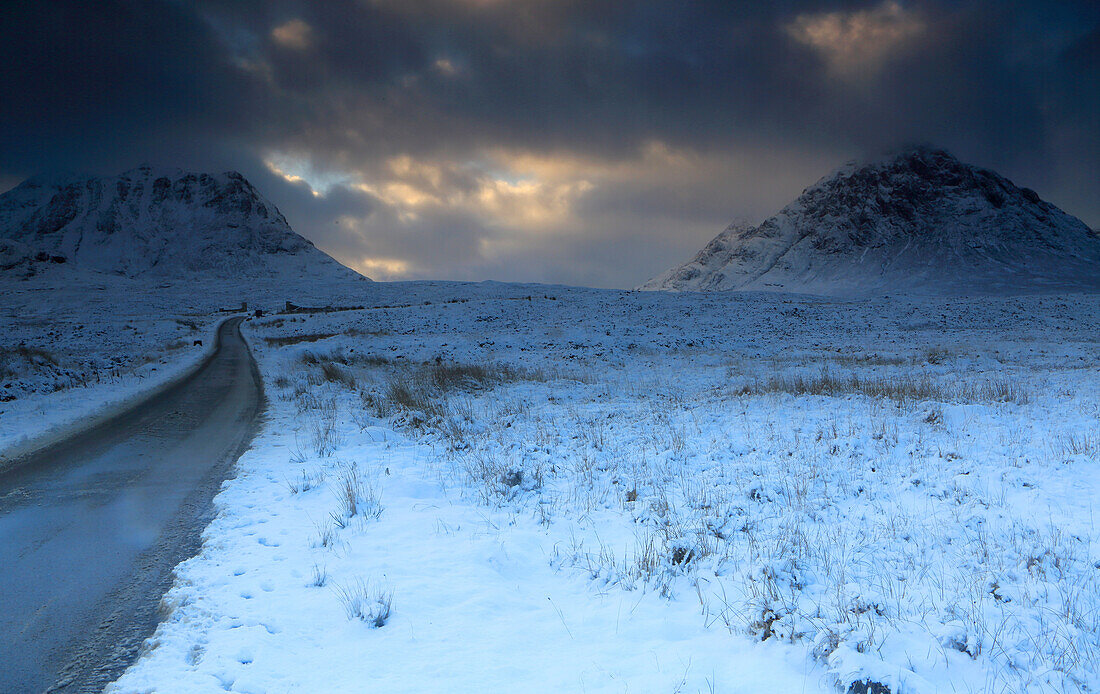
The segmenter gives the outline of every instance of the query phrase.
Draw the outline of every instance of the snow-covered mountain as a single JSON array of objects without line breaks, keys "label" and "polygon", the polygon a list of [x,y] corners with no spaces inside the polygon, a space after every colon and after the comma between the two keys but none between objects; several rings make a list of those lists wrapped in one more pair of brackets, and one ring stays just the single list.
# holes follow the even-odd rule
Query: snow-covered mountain
[{"label": "snow-covered mountain", "polygon": [[0,196],[0,270],[37,263],[68,264],[72,266],[131,277],[177,278],[202,275],[226,278],[274,276],[324,280],[364,279],[339,263],[292,230],[281,213],[239,173],[210,174],[156,169],[144,166],[111,178],[68,174],[33,177]]},{"label": "snow-covered mountain", "polygon": [[854,294],[902,289],[941,293],[1031,292],[1050,289],[1100,291],[1100,236],[1081,221],[1039,198],[1033,190],[1018,187],[997,173],[965,164],[944,151],[921,146],[864,166],[852,163],[818,182],[782,211],[758,225],[732,224],[687,263],[658,276],[640,288],[652,290],[766,290],[829,294]]}]

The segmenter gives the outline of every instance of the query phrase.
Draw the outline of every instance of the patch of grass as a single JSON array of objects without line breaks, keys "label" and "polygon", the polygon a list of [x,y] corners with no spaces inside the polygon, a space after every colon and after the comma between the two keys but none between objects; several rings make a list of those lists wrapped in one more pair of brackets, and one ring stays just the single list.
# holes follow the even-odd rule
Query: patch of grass
[{"label": "patch of grass", "polygon": [[901,401],[914,400],[941,400],[949,398],[949,391],[926,376],[915,378],[909,376],[881,377],[862,377],[856,374],[844,376],[834,374],[827,370],[822,370],[819,374],[810,376],[803,374],[790,374],[776,375],[767,380],[749,387],[748,392],[753,394],[772,393],[786,393],[794,395],[836,396],[859,393],[872,397],[883,397]]},{"label": "patch of grass", "polygon": [[380,337],[393,335],[393,331],[386,329],[382,329],[370,331],[371,330],[364,330],[356,328],[351,328],[344,333],[347,335],[353,337]]},{"label": "patch of grass", "polygon": [[737,395],[758,395],[768,393],[785,393],[793,395],[840,396],[852,394],[861,394],[874,398],[885,398],[900,402],[923,401],[960,401],[1026,404],[1029,399],[1028,392],[1017,382],[1005,377],[980,382],[943,383],[934,380],[927,375],[913,376],[906,374],[887,376],[862,376],[858,374],[837,375],[825,369],[815,375],[801,374],[779,374],[765,380],[746,385],[734,391]]},{"label": "patch of grass", "polygon": [[336,495],[340,505],[337,521],[344,522],[356,516],[372,519],[379,518],[384,509],[381,503],[381,495],[379,490],[368,480],[363,477],[356,463],[350,463],[343,466],[336,487]]},{"label": "patch of grass", "polygon": [[393,591],[376,584],[365,582],[359,577],[353,582],[335,589],[337,596],[344,608],[349,620],[358,620],[366,623],[372,628],[380,628],[386,624],[392,615],[393,603]]},{"label": "patch of grass", "polygon": [[297,479],[293,480],[287,480],[286,485],[290,494],[297,494],[307,492],[323,483],[325,479],[325,475],[324,471],[319,471],[315,473],[309,473],[303,470]]},{"label": "patch of grass", "polygon": [[29,363],[36,365],[44,365],[59,366],[59,359],[51,352],[44,348],[32,346],[20,345],[12,349],[2,350]]},{"label": "patch of grass", "polygon": [[403,372],[396,375],[389,380],[386,389],[386,395],[387,399],[403,409],[431,414],[436,413],[436,404],[427,389],[426,384],[423,380],[417,379],[407,372]]},{"label": "patch of grass", "polygon": [[965,384],[959,388],[959,395],[960,399],[976,401],[1026,404],[1029,400],[1029,394],[1018,381],[1011,380],[1007,377],[999,377],[992,380],[973,384]]},{"label": "patch of grass", "polygon": [[298,359],[299,362],[308,366],[317,366],[327,362],[334,362],[347,365],[348,360],[342,351],[334,351],[326,353],[316,353],[311,351],[307,351],[302,353]]},{"label": "patch of grass", "polygon": [[1100,459],[1100,435],[1086,432],[1070,432],[1056,437],[1051,444],[1055,454],[1065,457],[1083,456],[1089,458]]},{"label": "patch of grass", "polygon": [[372,367],[377,367],[389,365],[393,363],[391,359],[385,356],[371,354],[373,355],[365,355],[357,358],[356,363]]},{"label": "patch of grass", "polygon": [[317,536],[313,546],[327,549],[335,547],[337,543],[336,528],[331,525],[317,526]]},{"label": "patch of grass", "polygon": [[425,375],[432,387],[439,392],[445,392],[462,389],[466,390],[482,388],[502,383],[525,380],[538,381],[546,381],[545,375],[540,371],[523,369],[505,364],[470,364],[438,362],[428,366]]},{"label": "patch of grass", "polygon": [[317,411],[314,418],[309,425],[310,443],[317,456],[322,458],[330,457],[343,442],[343,437],[338,428],[339,416],[338,409],[334,400],[318,403]]},{"label": "patch of grass", "polygon": [[314,587],[323,587],[327,584],[328,578],[327,568],[318,565],[315,563],[312,570],[312,580],[310,585]]},{"label": "patch of grass", "polygon": [[355,378],[347,371],[339,365],[334,362],[325,362],[321,364],[322,376],[326,382],[335,383],[342,385],[348,388],[353,388],[355,385]]},{"label": "patch of grass", "polygon": [[949,355],[949,351],[943,347],[928,347],[924,353],[924,359],[928,364],[937,365],[944,363],[947,359]]},{"label": "patch of grass", "polygon": [[509,382],[525,380],[540,381],[548,380],[545,373],[540,370],[530,370],[503,364],[466,364],[437,361],[420,367],[414,367],[399,370],[390,377],[385,390],[386,398],[399,407],[409,411],[420,412],[431,417],[438,417],[447,413],[446,398],[452,392],[478,390]]},{"label": "patch of grass", "polygon": [[340,351],[319,354],[307,351],[300,355],[298,361],[304,365],[319,367],[321,373],[311,372],[307,373],[306,379],[309,386],[318,386],[326,382],[341,385],[350,389],[355,387],[356,378],[348,367],[354,361]]},{"label": "patch of grass", "polygon": [[[18,376],[23,370],[17,365],[21,363],[34,369],[58,369],[60,365],[59,359],[51,352],[43,348],[23,345],[12,348],[0,347],[0,378],[8,378]],[[59,390],[69,386],[55,384],[55,389]]]},{"label": "patch of grass", "polygon": [[383,419],[389,416],[391,412],[390,400],[371,390],[360,390],[360,400],[364,408],[370,412],[376,418]]},{"label": "patch of grass", "polygon": [[899,355],[882,355],[875,353],[869,354],[830,354],[826,356],[827,361],[844,366],[901,366],[907,363],[907,358]]},{"label": "patch of grass", "polygon": [[267,337],[263,338],[269,346],[276,347],[282,347],[304,343],[310,343],[334,337],[336,333],[316,333],[312,334],[292,335],[285,336]]}]

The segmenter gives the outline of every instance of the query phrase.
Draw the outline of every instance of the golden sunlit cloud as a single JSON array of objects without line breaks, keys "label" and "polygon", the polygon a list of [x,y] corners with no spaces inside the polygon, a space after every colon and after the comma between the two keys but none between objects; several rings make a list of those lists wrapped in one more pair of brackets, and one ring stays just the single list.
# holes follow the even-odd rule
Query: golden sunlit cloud
[{"label": "golden sunlit cloud", "polygon": [[369,277],[380,280],[400,279],[408,275],[410,268],[409,263],[400,259],[376,257],[363,257],[350,263],[356,270]]},{"label": "golden sunlit cloud", "polygon": [[571,153],[546,154],[497,148],[490,151],[486,156],[500,168],[513,172],[517,177],[533,177],[537,179],[559,183],[586,181],[637,181],[650,179],[665,180],[670,173],[680,176],[690,173],[704,173],[714,160],[691,150],[672,147],[660,140],[648,140],[638,147],[635,156],[619,160],[608,160]]},{"label": "golden sunlit cloud", "polygon": [[274,162],[270,160],[265,160],[264,163],[269,171],[279,176],[288,182],[298,184],[303,184],[309,187],[311,194],[315,197],[321,197],[321,193],[308,182],[303,176],[285,171]]},{"label": "golden sunlit cloud", "polygon": [[849,12],[830,12],[798,15],[785,29],[793,40],[818,50],[825,59],[832,73],[840,77],[854,77],[874,73],[891,58],[909,46],[926,32],[927,25],[917,13],[906,10],[900,3],[890,0],[872,9]]},{"label": "golden sunlit cloud", "polygon": [[486,179],[475,195],[477,204],[483,212],[503,223],[517,227],[538,228],[565,221],[571,216],[574,201],[595,186],[584,179],[562,183],[551,183],[529,180],[514,182],[496,179]]},{"label": "golden sunlit cloud", "polygon": [[309,24],[299,19],[294,19],[274,28],[271,34],[274,41],[281,46],[295,50],[305,50],[311,46],[313,38],[313,31]]},{"label": "golden sunlit cloud", "polygon": [[418,212],[429,208],[440,212],[463,213],[475,216],[487,225],[510,228],[515,231],[539,231],[570,219],[574,201],[594,187],[592,183],[579,176],[561,180],[544,178],[532,173],[520,173],[508,167],[486,166],[481,163],[430,162],[403,155],[387,160],[384,180],[365,181],[354,186],[379,198],[394,209],[402,221],[416,221]]}]

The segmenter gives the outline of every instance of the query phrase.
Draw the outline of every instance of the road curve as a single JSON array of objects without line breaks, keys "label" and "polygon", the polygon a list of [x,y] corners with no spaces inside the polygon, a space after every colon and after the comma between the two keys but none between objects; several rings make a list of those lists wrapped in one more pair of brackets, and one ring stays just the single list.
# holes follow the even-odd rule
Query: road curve
[{"label": "road curve", "polygon": [[128,666],[159,621],[158,602],[171,583],[172,567],[199,551],[201,531],[213,517],[212,499],[255,434],[264,400],[257,367],[240,333],[241,318],[232,318],[219,325],[217,347],[211,358],[191,377],[110,420],[19,461],[18,466],[0,473],[0,692],[99,692]]}]

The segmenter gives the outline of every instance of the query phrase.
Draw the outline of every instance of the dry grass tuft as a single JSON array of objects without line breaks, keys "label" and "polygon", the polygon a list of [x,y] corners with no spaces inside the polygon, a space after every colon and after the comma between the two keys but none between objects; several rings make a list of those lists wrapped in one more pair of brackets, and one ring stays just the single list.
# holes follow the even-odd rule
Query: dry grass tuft
[{"label": "dry grass tuft", "polygon": [[310,343],[334,337],[336,333],[316,333],[311,334],[265,337],[264,339],[267,345],[274,347],[283,347],[303,343]]},{"label": "dry grass tuft", "polygon": [[326,361],[321,364],[321,369],[323,377],[326,382],[335,383],[342,385],[348,388],[353,388],[355,385],[355,378],[347,371],[339,365],[331,361]]},{"label": "dry grass tuft", "polygon": [[338,479],[336,490],[336,495],[340,505],[336,520],[343,523],[352,518],[357,516],[370,519],[377,519],[382,513],[384,509],[381,503],[381,493],[369,480],[363,477],[356,463],[348,463],[343,466]]},{"label": "dry grass tuft", "polygon": [[386,624],[392,615],[393,591],[374,584],[365,582],[360,578],[348,584],[335,589],[338,597],[344,608],[349,620],[358,620],[366,623],[372,628],[380,628]]}]

